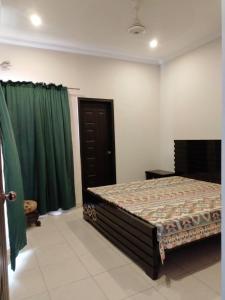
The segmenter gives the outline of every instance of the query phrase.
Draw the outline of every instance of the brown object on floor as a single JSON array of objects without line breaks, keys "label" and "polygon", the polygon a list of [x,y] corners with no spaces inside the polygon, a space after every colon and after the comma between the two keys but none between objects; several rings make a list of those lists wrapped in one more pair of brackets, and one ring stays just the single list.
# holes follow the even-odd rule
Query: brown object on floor
[{"label": "brown object on floor", "polygon": [[38,220],[39,216],[39,214],[37,210],[37,202],[33,200],[25,200],[24,203],[24,211],[26,216],[27,222],[27,226],[30,226],[34,224],[37,226],[41,226],[41,222]]}]

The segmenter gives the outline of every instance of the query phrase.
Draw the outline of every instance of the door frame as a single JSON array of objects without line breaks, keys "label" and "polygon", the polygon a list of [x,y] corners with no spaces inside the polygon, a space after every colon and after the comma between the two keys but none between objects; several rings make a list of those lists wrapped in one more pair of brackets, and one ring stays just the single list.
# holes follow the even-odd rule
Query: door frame
[{"label": "door frame", "polygon": [[2,281],[2,285],[3,291],[0,292],[2,292],[2,296],[1,300],[7,300],[9,299],[9,295],[8,276],[8,268],[7,257],[6,238],[6,230],[5,225],[6,227],[5,218],[5,212],[4,208],[5,196],[3,189],[3,172],[1,160],[2,156],[1,155],[1,142],[0,144],[0,199],[1,203],[0,204],[2,207],[0,211],[0,220],[1,224],[0,229],[0,233],[2,237],[2,246],[0,245],[2,248],[1,251],[3,255],[2,260],[2,268],[3,272]]},{"label": "door frame", "polygon": [[111,126],[111,132],[112,142],[111,140],[112,146],[112,175],[113,183],[111,184],[116,184],[116,160],[115,141],[115,135],[114,116],[114,100],[112,99],[93,98],[83,97],[78,97],[78,111],[79,127],[79,131],[80,151],[81,166],[82,188],[82,192],[84,192],[83,189],[83,173],[84,175],[83,166],[83,152],[81,140],[81,113],[80,115],[81,108],[81,104],[85,102],[107,103],[108,104],[110,108]]}]

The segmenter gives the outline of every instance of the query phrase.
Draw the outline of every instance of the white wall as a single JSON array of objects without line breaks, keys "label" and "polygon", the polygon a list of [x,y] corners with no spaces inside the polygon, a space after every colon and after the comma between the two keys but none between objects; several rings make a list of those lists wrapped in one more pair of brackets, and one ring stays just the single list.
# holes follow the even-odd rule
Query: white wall
[{"label": "white wall", "polygon": [[174,139],[221,139],[222,123],[222,62],[221,41],[217,40],[202,47],[177,58],[161,66],[161,83],[160,87],[161,91],[160,102],[160,165],[162,169],[174,170],[173,142]]},{"label": "white wall", "polygon": [[[79,87],[82,95],[87,97],[114,98],[116,152],[117,182],[123,182],[141,179],[144,179],[144,171],[149,168],[156,168],[159,163],[159,98],[160,70],[158,66],[141,64],[130,62],[64,53],[30,48],[2,45],[0,45],[0,61],[6,60],[10,60],[12,64],[12,70],[5,72],[1,72],[0,77],[4,80],[18,80],[50,82],[58,84],[62,84],[69,87]],[[74,146],[77,201],[80,202],[81,189],[80,172],[78,127],[76,101],[73,96],[71,100],[72,106],[72,125]]]},{"label": "white wall", "polygon": [[[221,139],[221,123],[222,81],[221,74],[222,70],[221,41],[217,40],[202,47],[177,58],[161,66],[161,72],[158,66],[87,56],[14,46],[0,45],[0,61],[11,60],[12,67],[10,71],[0,73],[0,78],[3,79],[51,82],[71,87],[79,87],[81,96],[101,98],[114,98],[115,120],[116,150],[117,182],[126,182],[140,179],[144,179],[144,171],[148,168],[160,168],[170,170],[174,169],[173,144],[173,139]],[[73,134],[75,169],[76,190],[78,203],[81,201],[81,187],[77,103],[75,96],[71,96],[72,128]]]}]

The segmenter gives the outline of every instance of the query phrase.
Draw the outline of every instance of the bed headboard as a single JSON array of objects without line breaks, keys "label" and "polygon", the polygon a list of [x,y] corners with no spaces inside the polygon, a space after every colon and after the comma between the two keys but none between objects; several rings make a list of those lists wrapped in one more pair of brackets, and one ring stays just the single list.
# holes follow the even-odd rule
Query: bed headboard
[{"label": "bed headboard", "polygon": [[212,182],[221,183],[221,140],[175,140],[174,143],[175,169],[176,174],[182,176],[200,180],[208,181]]}]

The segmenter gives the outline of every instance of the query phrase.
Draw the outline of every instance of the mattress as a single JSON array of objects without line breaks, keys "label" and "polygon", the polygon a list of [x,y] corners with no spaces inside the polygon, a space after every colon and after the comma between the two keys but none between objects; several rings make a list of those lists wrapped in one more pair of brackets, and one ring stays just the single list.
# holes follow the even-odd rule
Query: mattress
[{"label": "mattress", "polygon": [[133,182],[129,183],[106,186],[102,187],[90,188],[88,190],[105,200],[144,220],[157,227],[157,236],[159,243],[162,262],[165,257],[165,250],[218,233],[221,231],[221,184],[206,182],[177,176],[165,178]]}]

